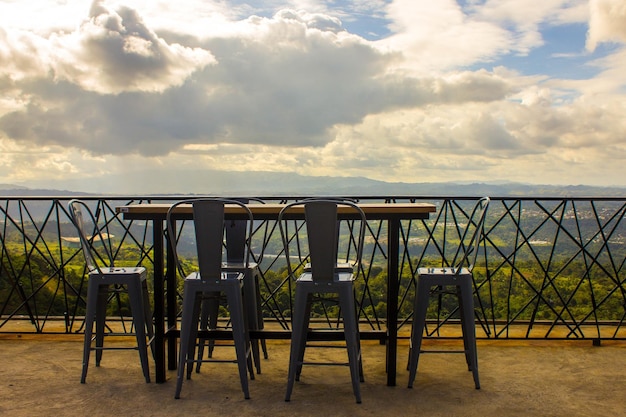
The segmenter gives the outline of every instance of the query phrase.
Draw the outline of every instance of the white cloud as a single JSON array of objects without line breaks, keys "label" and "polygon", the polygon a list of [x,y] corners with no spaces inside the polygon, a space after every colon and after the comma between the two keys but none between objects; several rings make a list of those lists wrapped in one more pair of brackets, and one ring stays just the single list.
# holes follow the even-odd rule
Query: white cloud
[{"label": "white cloud", "polygon": [[69,36],[53,37],[51,48],[67,54],[67,59],[60,58],[54,68],[57,77],[80,85],[87,90],[96,91],[104,94],[128,91],[163,91],[170,87],[182,84],[189,75],[207,65],[215,62],[211,52],[198,48],[190,48],[177,44],[169,45],[146,26],[136,11],[123,7],[114,12],[94,2],[89,18],[83,22],[78,30]]},{"label": "white cloud", "polygon": [[[138,153],[148,155],[163,155],[189,144],[234,143],[261,144],[279,146],[321,146],[333,140],[334,126],[356,124],[366,116],[399,108],[409,108],[429,103],[500,100],[507,94],[509,87],[503,79],[485,72],[470,73],[438,79],[406,77],[387,72],[387,64],[395,56],[383,53],[361,38],[343,31],[335,18],[284,9],[272,18],[252,18],[235,23],[238,32],[229,32],[228,36],[205,39],[201,50],[211,50],[217,59],[216,64],[197,69],[192,75],[179,77],[180,83],[172,82],[174,60],[155,61],[170,51],[133,11],[126,9],[112,13],[95,7],[92,18],[83,25],[79,38],[81,47],[57,46],[56,50],[67,54],[62,71],[57,71],[54,78],[43,76],[37,84],[24,83],[22,89],[31,97],[23,108],[5,115],[0,121],[0,126],[10,137],[36,143],[80,147],[99,154]],[[117,95],[101,94],[107,90]]]},{"label": "white cloud", "polygon": [[57,31],[71,31],[75,29],[78,24],[87,14],[90,7],[90,2],[82,0],[30,0],[28,1],[4,1],[0,2],[0,27],[7,29],[15,29],[31,31],[39,35],[44,36]]},{"label": "white cloud", "polygon": [[617,42],[626,43],[626,3],[621,0],[589,0],[590,14],[589,30],[587,42],[587,49],[593,51],[599,43],[606,42]]},{"label": "white cloud", "polygon": [[[489,63],[507,56],[522,56],[546,44],[543,28],[582,23],[590,16],[590,44],[621,41],[618,9],[609,16],[603,0],[592,2],[591,14],[584,1],[547,0],[522,2],[505,0],[468,2],[411,0],[254,2],[189,0],[168,3],[162,0],[98,1],[76,18],[77,3],[68,0],[67,6],[49,9],[68,13],[54,27],[18,19],[11,25],[0,25],[0,183],[23,183],[37,179],[90,178],[124,175],[142,181],[154,181],[155,166],[167,177],[176,177],[175,169],[297,172],[306,175],[355,175],[391,181],[428,181],[508,179],[527,182],[582,183],[602,184],[608,178],[619,178],[626,149],[625,103],[626,51],[619,46],[587,62],[600,70],[594,78],[571,80],[538,75],[530,78],[514,68],[489,68]],[[372,43],[344,28],[352,7],[390,22],[391,36]],[[33,0],[28,9],[44,11],[44,3]]]},{"label": "white cloud", "polygon": [[0,171],[6,173],[0,178],[7,183],[18,184],[42,178],[50,180],[62,180],[75,175],[79,175],[80,171],[74,164],[76,157],[80,155],[65,150],[59,147],[38,147],[35,151],[31,147],[17,142],[0,138]]},{"label": "white cloud", "polygon": [[513,27],[522,30],[526,29],[537,31],[540,23],[551,23],[556,24],[579,23],[587,21],[587,0],[526,0],[522,2],[515,0],[486,0],[486,1],[474,4],[467,8],[469,14],[496,23],[505,22]]},{"label": "white cloud", "polygon": [[33,80],[49,78],[50,82],[67,82],[78,85],[85,90],[106,94],[114,94],[126,91],[162,91],[172,86],[179,85],[193,72],[215,61],[210,52],[199,48],[190,48],[177,44],[168,44],[147,27],[136,12],[126,7],[113,12],[94,2],[89,16],[83,20],[78,28],[71,32],[54,32],[45,36],[23,30],[7,31],[0,29],[0,59],[8,64],[0,67],[0,75],[13,80]]},{"label": "white cloud", "polygon": [[395,34],[379,42],[383,46],[403,53],[406,59],[405,65],[418,73],[447,70],[457,67],[467,66],[477,61],[488,61],[512,48],[513,40],[511,34],[505,29],[487,21],[468,16],[454,0],[441,0],[436,2],[425,0],[396,0],[387,7],[388,16],[393,22],[391,27]]},{"label": "white cloud", "polygon": [[395,34],[387,39],[380,40],[381,44],[403,53],[406,58],[406,66],[419,73],[434,71],[450,70],[474,65],[479,62],[490,62],[507,54],[525,56],[533,49],[543,46],[545,42],[541,32],[541,25],[560,25],[585,22],[587,17],[586,0],[531,0],[522,2],[515,0],[489,0],[482,2],[470,2],[464,6],[453,0],[442,0],[434,2],[426,0],[394,0],[387,8],[387,17],[393,21],[391,26]]}]

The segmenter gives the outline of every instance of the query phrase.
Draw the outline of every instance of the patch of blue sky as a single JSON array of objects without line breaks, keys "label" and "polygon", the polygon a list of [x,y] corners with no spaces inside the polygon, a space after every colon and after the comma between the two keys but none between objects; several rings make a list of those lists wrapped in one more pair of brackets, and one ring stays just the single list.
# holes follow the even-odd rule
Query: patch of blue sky
[{"label": "patch of blue sky", "polygon": [[[391,34],[388,26],[390,22],[384,15],[384,7],[389,4],[392,0],[372,0],[368,1],[358,0],[322,0],[316,6],[315,2],[311,2],[306,10],[310,12],[323,12],[340,19],[345,30],[371,41],[379,40]],[[228,0],[229,5],[238,18],[244,19],[252,15],[270,18],[281,9],[290,7],[297,8],[298,2],[281,1],[273,0],[265,0],[261,2],[251,2],[247,0]]]},{"label": "patch of blue sky", "polygon": [[526,54],[520,54],[515,52],[502,56],[495,60],[487,63],[483,62],[472,65],[470,69],[487,68],[502,66],[514,69],[524,75],[543,75],[553,78],[580,80],[591,78],[603,70],[599,67],[589,63],[595,60],[604,57],[615,51],[617,45],[605,44],[599,44],[592,53],[585,48],[587,26],[583,24],[573,24],[569,25],[551,26],[542,28],[541,32],[544,44],[531,50]]},{"label": "patch of blue sky", "polygon": [[350,18],[344,18],[342,21],[342,26],[349,32],[360,36],[365,39],[372,41],[380,40],[392,34],[388,27],[390,21],[382,17],[363,15],[351,15]]},{"label": "patch of blue sky", "polygon": [[330,12],[335,11],[342,22],[342,26],[349,32],[360,36],[368,40],[373,41],[382,39],[390,35],[389,24],[392,22],[385,17],[385,8],[392,0],[374,0],[370,1],[350,0],[338,0],[336,1],[328,1],[326,2]]}]

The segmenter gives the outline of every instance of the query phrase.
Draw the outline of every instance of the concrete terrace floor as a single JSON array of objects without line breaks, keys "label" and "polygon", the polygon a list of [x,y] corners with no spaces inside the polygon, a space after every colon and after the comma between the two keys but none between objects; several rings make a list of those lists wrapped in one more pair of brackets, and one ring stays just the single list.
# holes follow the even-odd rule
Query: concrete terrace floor
[{"label": "concrete terrace floor", "polygon": [[[223,416],[476,416],[626,416],[626,341],[603,341],[601,347],[593,347],[591,341],[478,341],[481,390],[475,389],[462,355],[427,354],[421,357],[414,389],[406,388],[408,373],[403,369],[408,351],[406,341],[399,349],[398,386],[386,387],[385,348],[376,342],[363,342],[363,357],[366,382],[362,384],[363,404],[355,404],[347,367],[305,367],[300,382],[296,382],[290,403],[284,401],[289,349],[288,341],[268,341],[269,359],[263,361],[263,373],[250,383],[251,400],[243,399],[235,364],[204,364],[201,374],[193,374],[191,381],[185,381],[180,400],[174,400],[175,371],[168,371],[168,380],[165,384],[144,383],[136,351],[105,351],[101,367],[90,366],[86,384],[80,384],[82,335],[66,335],[0,334],[0,416],[167,416],[190,415]],[[314,360],[321,357],[344,360],[344,349],[307,349],[307,358]],[[455,341],[425,341],[425,347],[435,344],[451,346]],[[220,355],[231,354],[233,347],[218,348]],[[109,343],[124,344],[126,340],[116,340]]]}]

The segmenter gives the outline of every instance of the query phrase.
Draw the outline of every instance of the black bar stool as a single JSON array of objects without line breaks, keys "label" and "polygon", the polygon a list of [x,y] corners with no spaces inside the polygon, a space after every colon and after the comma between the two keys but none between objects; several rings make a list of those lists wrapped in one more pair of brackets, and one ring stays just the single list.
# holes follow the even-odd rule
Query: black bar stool
[{"label": "black bar stool", "polygon": [[[138,350],[143,372],[146,382],[150,382],[147,348],[149,344],[154,352],[154,347],[151,342],[154,336],[154,332],[146,278],[146,269],[142,267],[114,267],[109,245],[110,235],[105,232],[107,225],[100,227],[96,218],[85,202],[74,199],[69,202],[69,210],[71,219],[78,232],[88,271],[88,290],[86,304],[84,344],[81,383],[85,383],[89,364],[90,354],[92,350],[96,352],[96,367],[100,366],[103,350],[124,349],[134,349]],[[105,347],[104,342],[107,304],[110,292],[127,292],[134,324],[137,344],[135,347]],[[93,346],[93,328],[94,320],[96,325],[95,346]]]},{"label": "black bar stool", "polygon": [[473,280],[472,270],[476,260],[479,243],[483,235],[483,227],[487,209],[490,200],[486,196],[478,201],[468,217],[467,227],[458,235],[459,243],[451,265],[433,268],[418,268],[417,275],[417,281],[408,368],[409,372],[408,388],[412,388],[416,375],[420,353],[451,353],[459,351],[431,350],[420,350],[422,342],[430,296],[434,294],[442,294],[448,292],[450,287],[454,287],[453,294],[457,295],[463,338],[464,352],[469,371],[472,371],[476,390],[480,388],[474,319]]}]

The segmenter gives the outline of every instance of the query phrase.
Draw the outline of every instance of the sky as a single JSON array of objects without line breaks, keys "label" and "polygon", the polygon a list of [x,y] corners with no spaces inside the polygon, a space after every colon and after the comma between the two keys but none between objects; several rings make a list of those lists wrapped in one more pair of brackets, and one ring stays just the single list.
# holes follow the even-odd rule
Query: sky
[{"label": "sky", "polygon": [[310,176],[364,177],[389,182],[514,182],[561,185],[626,186],[626,2],[622,0],[263,0],[126,0],[0,0],[0,184],[97,192],[210,192],[211,171],[272,172]]}]

